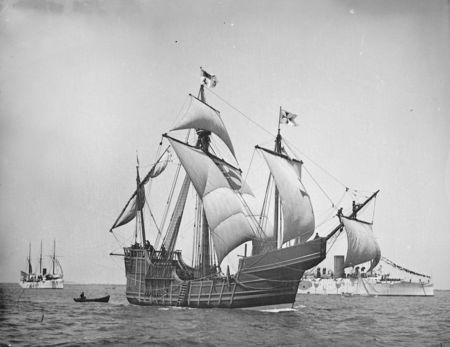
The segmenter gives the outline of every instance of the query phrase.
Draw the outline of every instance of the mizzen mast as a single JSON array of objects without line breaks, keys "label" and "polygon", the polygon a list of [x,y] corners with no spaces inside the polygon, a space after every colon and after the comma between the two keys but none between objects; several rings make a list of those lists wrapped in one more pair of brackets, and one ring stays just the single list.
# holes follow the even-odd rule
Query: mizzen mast
[{"label": "mizzen mast", "polygon": [[[143,212],[143,208],[139,208],[137,203],[136,205],[136,228],[138,228],[138,224],[140,226],[142,241],[142,245],[145,245],[146,241],[145,229]],[[137,186],[136,190],[138,195],[142,193],[142,187],[140,190],[141,184],[139,172],[139,161],[137,157],[136,174],[136,182]],[[145,201],[145,197],[139,197],[144,201]]]}]

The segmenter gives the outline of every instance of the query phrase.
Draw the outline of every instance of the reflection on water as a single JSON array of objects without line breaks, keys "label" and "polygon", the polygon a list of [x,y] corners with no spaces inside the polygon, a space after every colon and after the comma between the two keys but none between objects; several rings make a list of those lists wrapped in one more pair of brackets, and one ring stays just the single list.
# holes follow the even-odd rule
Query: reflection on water
[{"label": "reflection on water", "polygon": [[[22,290],[17,284],[1,284],[0,289],[0,342],[13,345],[102,344],[107,343],[136,345],[140,344],[183,345],[313,345],[318,346],[347,345],[397,345],[410,346],[437,345],[450,342],[450,291],[436,291],[435,297],[354,297],[301,295],[293,306],[289,305],[251,309],[198,309],[171,307],[142,307],[128,304],[124,294],[126,287],[119,285],[66,285],[64,290]],[[72,298],[78,297],[83,290],[87,297],[100,297],[110,293],[110,303],[75,303]]]}]

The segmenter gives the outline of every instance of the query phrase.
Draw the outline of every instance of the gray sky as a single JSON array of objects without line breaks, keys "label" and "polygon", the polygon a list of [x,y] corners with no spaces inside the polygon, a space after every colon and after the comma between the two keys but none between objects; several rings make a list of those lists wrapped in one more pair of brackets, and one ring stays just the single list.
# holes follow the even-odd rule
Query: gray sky
[{"label": "gray sky", "polygon": [[[0,1],[0,142],[1,157],[0,216],[0,281],[16,282],[27,257],[28,243],[32,243],[32,258],[36,261],[40,239],[44,241],[44,254],[48,254],[55,239],[67,281],[124,283],[125,278],[121,260],[108,257],[109,251],[121,249],[108,230],[133,188],[136,149],[146,166],[153,161],[161,133],[166,132],[175,121],[189,93],[198,91],[200,66],[217,75],[220,82],[214,91],[265,128],[275,132],[279,106],[299,114],[299,127],[284,129],[286,137],[298,148],[350,187],[367,191],[381,190],[376,207],[375,231],[384,255],[408,268],[433,275],[436,288],[449,288],[450,205],[449,30],[449,3],[444,1],[66,1]],[[247,170],[255,143],[272,145],[270,136],[224,105],[217,102],[229,129],[241,168]],[[122,230],[117,237],[127,239]]]}]

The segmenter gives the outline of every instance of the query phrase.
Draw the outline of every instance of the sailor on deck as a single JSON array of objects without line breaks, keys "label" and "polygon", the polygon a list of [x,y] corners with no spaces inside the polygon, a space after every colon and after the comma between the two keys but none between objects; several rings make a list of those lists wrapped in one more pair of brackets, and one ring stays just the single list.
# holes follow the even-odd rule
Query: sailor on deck
[{"label": "sailor on deck", "polygon": [[166,250],[164,244],[162,244],[161,249],[161,257],[163,260],[166,256]]},{"label": "sailor on deck", "polygon": [[154,248],[149,241],[150,240],[146,240],[145,244],[145,248],[149,250],[151,255],[153,255],[153,254],[155,250]]}]

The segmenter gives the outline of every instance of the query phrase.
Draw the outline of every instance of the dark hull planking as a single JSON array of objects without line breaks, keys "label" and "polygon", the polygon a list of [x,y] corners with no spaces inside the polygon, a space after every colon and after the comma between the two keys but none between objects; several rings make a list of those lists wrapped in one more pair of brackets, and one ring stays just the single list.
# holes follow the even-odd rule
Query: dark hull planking
[{"label": "dark hull planking", "polygon": [[294,303],[300,279],[305,271],[318,264],[326,257],[326,239],[320,238],[305,243],[272,251],[259,255],[241,258],[238,271],[234,276],[222,276],[204,279],[194,278],[193,270],[182,261],[181,254],[176,252],[170,259],[161,259],[152,256],[148,250],[125,248],[125,265],[127,280],[126,294],[128,301],[132,304],[211,308],[215,307],[226,308],[237,308]]}]

